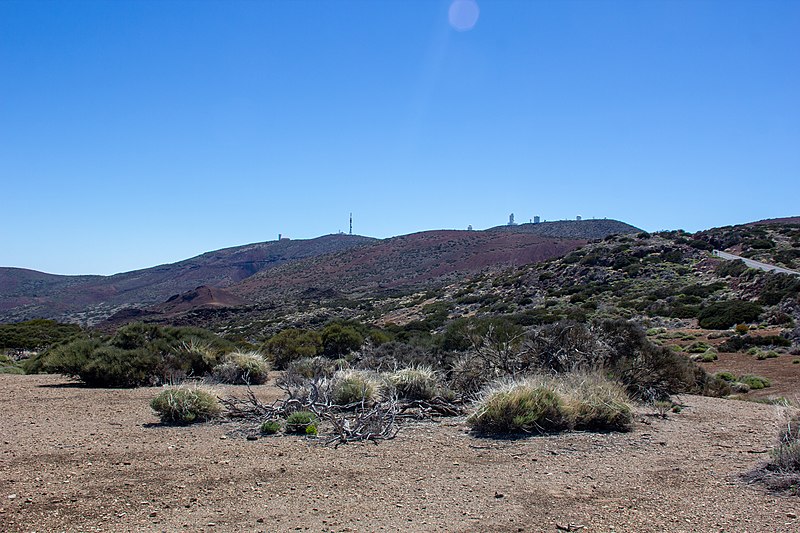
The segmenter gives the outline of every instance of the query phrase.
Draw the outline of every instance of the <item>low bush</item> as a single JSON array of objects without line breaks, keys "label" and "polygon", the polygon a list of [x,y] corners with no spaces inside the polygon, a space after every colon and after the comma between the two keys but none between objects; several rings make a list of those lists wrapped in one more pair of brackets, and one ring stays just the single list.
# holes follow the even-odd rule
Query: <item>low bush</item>
[{"label": "low bush", "polygon": [[280,422],[275,420],[267,420],[262,423],[260,427],[260,432],[265,435],[271,435],[276,434],[281,431],[282,426]]},{"label": "low bush", "polygon": [[252,384],[256,385],[265,383],[267,381],[270,369],[270,365],[259,352],[245,352],[237,351],[226,354],[223,358],[223,362],[213,368],[213,377],[220,382],[231,384]]},{"label": "low bush", "polygon": [[761,306],[755,303],[741,300],[729,300],[731,301],[715,302],[703,308],[700,312],[698,319],[699,326],[706,329],[727,329],[737,324],[753,322],[758,319],[763,310]]},{"label": "low bush", "polygon": [[691,356],[691,360],[698,362],[712,362],[718,359],[718,353],[713,348],[709,348],[709,349],[702,353]]},{"label": "low bush", "polygon": [[81,327],[74,324],[66,324],[44,319],[35,319],[23,322],[8,324],[0,324],[0,350],[9,349],[17,351],[28,350],[39,350],[48,346],[70,340],[82,334]]},{"label": "low bush", "polygon": [[715,269],[716,274],[722,277],[739,277],[749,269],[742,260],[735,260],[731,261],[723,260]]},{"label": "low bush", "polygon": [[313,434],[316,434],[317,417],[312,412],[308,411],[296,411],[288,416],[286,420],[285,431],[290,434],[309,434],[309,428],[313,428]]},{"label": "low bush", "polygon": [[739,377],[738,381],[748,386],[752,390],[758,390],[766,388],[771,386],[770,380],[764,377],[755,375],[745,375],[740,377]]},{"label": "low bush", "polygon": [[314,331],[290,328],[287,328],[276,334],[263,344],[262,350],[269,355],[276,369],[284,369],[292,362],[300,359],[311,358],[321,353],[323,348],[321,335]]},{"label": "low bush", "polygon": [[136,323],[123,326],[111,337],[80,338],[51,348],[41,358],[41,370],[77,377],[89,386],[106,387],[129,387],[172,382],[192,375],[201,377],[208,371],[216,353],[232,349],[232,344],[204,330],[196,328],[179,328]]},{"label": "low bush", "polygon": [[420,366],[401,369],[387,374],[387,380],[398,397],[409,400],[428,400],[436,396],[439,390],[439,384],[436,372],[429,367]]},{"label": "low bush", "polygon": [[699,353],[703,353],[709,350],[710,346],[706,343],[701,341],[697,341],[686,347],[684,351],[688,353],[692,353],[694,354]]},{"label": "low bush", "polygon": [[720,371],[715,374],[716,377],[723,380],[727,382],[733,382],[737,379],[736,378],[731,372],[725,371]]},{"label": "low bush", "polygon": [[773,351],[761,351],[756,355],[756,359],[759,360],[764,360],[773,358],[777,358],[779,356],[777,352]]},{"label": "low bush", "polygon": [[320,356],[299,359],[291,362],[286,366],[286,375],[296,375],[300,377],[308,379],[331,378],[338,371],[348,368],[348,364],[346,360],[341,359],[335,360]]},{"label": "low bush", "polygon": [[216,395],[211,391],[199,386],[179,386],[165,389],[151,401],[150,406],[159,416],[162,423],[182,425],[209,420],[219,415],[221,409]]}]

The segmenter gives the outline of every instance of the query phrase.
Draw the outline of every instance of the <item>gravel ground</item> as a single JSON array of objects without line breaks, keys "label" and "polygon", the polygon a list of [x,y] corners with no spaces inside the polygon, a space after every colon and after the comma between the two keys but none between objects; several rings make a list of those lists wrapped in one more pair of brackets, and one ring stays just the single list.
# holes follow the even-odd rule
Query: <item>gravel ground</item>
[{"label": "gravel ground", "polygon": [[[301,437],[268,437],[253,441],[236,436],[234,425],[221,423],[179,427],[161,427],[147,405],[156,389],[108,390],[75,387],[61,377],[0,375],[2,422],[0,426],[0,531],[498,531],[557,531],[557,525],[581,531],[771,532],[800,530],[800,498],[775,496],[740,481],[738,477],[765,458],[785,413],[780,408],[749,402],[682,396],[686,409],[661,420],[642,409],[634,431],[627,434],[577,432],[515,440],[480,439],[467,433],[462,419],[407,424],[394,441],[374,444],[352,444],[333,449]],[[256,388],[262,397],[275,397],[277,390],[270,385]],[[226,387],[221,394],[243,394],[240,388]]]}]

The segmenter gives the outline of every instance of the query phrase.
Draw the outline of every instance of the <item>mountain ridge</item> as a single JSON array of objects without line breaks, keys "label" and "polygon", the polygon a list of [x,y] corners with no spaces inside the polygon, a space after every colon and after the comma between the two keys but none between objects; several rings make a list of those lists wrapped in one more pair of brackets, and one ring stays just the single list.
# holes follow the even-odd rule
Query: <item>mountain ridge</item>
[{"label": "mountain ridge", "polygon": [[231,247],[210,251],[182,261],[106,276],[63,276],[24,269],[0,268],[0,321],[18,321],[33,318],[51,318],[93,325],[122,310],[132,308],[144,309],[162,303],[169,297],[203,286],[226,289],[246,301],[264,302],[285,296],[318,291],[350,292],[414,287],[447,281],[482,269],[527,264],[567,253],[593,239],[619,233],[634,233],[642,230],[622,222],[610,220],[548,222],[492,228],[485,230],[435,230],[379,239],[354,235],[336,234],[301,240],[284,239]]}]

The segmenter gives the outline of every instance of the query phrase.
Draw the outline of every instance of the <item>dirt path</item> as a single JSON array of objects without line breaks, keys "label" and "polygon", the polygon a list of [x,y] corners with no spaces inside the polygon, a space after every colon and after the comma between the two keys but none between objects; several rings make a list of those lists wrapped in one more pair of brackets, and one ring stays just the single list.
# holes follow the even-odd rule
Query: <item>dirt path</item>
[{"label": "dirt path", "polygon": [[[333,449],[300,438],[272,437],[252,441],[226,436],[232,426],[215,424],[181,428],[156,427],[148,405],[154,389],[103,390],[56,386],[65,382],[57,376],[0,376],[2,420],[0,427],[0,531],[508,531],[556,531],[556,524],[582,524],[589,531],[704,531],[756,532],[800,530],[798,498],[778,498],[741,484],[736,477],[765,457],[782,415],[776,406],[685,396],[686,410],[665,420],[645,416],[630,434],[573,433],[520,440],[476,439],[465,432],[462,420],[449,420],[437,425],[421,423],[405,427],[396,440],[375,446],[355,444]],[[265,385],[259,392],[274,395],[274,388]]]}]

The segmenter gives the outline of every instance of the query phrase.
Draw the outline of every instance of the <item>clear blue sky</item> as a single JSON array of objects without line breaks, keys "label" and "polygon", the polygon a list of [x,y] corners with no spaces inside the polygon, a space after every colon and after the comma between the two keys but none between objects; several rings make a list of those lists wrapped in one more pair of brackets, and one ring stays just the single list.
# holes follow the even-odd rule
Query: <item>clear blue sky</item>
[{"label": "clear blue sky", "polygon": [[483,228],[505,223],[512,211],[517,219],[616,218],[646,229],[698,229],[800,213],[800,1],[478,1],[479,17],[471,30],[457,31],[450,23],[450,0],[266,1],[0,1],[0,264],[65,274],[117,272],[175,261],[218,248],[275,239],[278,233],[301,239],[346,230],[351,210],[356,233],[380,237],[438,228]]}]

